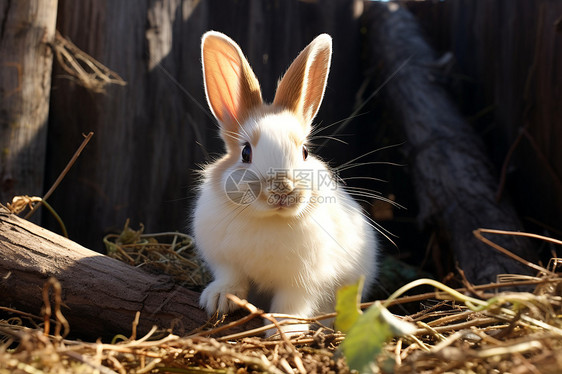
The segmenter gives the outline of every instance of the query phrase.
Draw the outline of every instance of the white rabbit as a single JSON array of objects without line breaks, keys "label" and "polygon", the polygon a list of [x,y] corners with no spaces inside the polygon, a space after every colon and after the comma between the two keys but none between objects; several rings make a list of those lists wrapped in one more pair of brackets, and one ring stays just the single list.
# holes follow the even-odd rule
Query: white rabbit
[{"label": "white rabbit", "polygon": [[[225,297],[229,293],[247,299],[250,284],[272,295],[271,312],[307,317],[334,310],[335,293],[339,286],[355,282],[364,274],[366,290],[373,283],[377,270],[377,245],[375,234],[361,208],[335,180],[333,173],[322,161],[308,153],[307,145],[312,123],[323,97],[331,60],[332,38],[326,34],[319,35],[299,54],[280,81],[272,104],[263,104],[259,82],[238,45],[223,33],[209,31],[202,38],[202,57],[205,88],[208,103],[220,126],[220,133],[228,151],[223,157],[205,167],[193,218],[193,230],[197,247],[214,275],[214,279],[202,293],[200,303],[210,313],[226,313],[238,307]],[[297,330],[308,330],[309,326],[301,325]]]}]

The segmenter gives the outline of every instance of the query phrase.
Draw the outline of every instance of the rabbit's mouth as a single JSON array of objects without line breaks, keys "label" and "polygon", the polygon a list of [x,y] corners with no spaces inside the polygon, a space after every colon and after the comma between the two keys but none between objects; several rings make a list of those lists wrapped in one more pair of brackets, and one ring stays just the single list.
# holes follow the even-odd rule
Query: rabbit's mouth
[{"label": "rabbit's mouth", "polygon": [[276,214],[287,215],[297,215],[302,209],[305,204],[306,206],[306,195],[299,191],[295,190],[289,193],[271,193],[264,196],[265,203],[269,211]]},{"label": "rabbit's mouth", "polygon": [[295,194],[289,194],[271,193],[267,200],[267,204],[276,210],[289,208],[294,206],[300,204],[299,199],[300,196]]}]

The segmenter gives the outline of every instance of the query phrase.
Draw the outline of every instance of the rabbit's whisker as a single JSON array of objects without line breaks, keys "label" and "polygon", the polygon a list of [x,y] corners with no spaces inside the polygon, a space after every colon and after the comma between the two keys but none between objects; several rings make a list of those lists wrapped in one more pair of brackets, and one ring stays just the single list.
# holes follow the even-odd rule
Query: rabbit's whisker
[{"label": "rabbit's whisker", "polygon": [[344,187],[347,193],[354,196],[367,197],[386,202],[398,208],[402,209],[406,209],[405,207],[396,202],[382,196],[379,192],[370,190],[365,188],[355,187]]},{"label": "rabbit's whisker", "polygon": [[403,167],[404,165],[396,163],[383,161],[372,161],[368,162],[364,162],[360,163],[350,164],[347,163],[333,169],[337,172],[340,172],[346,170],[347,170],[358,167],[370,165],[383,165],[394,166]]},{"label": "rabbit's whisker", "polygon": [[375,153],[389,149],[395,148],[403,145],[405,143],[401,143],[399,144],[395,144],[382,147],[373,150],[365,153],[353,159],[346,162],[338,167],[338,169],[339,169],[353,163],[358,160]]},{"label": "rabbit's whisker", "polygon": [[331,140],[336,141],[343,144],[349,145],[349,143],[341,139],[339,139],[334,136],[315,136],[309,139],[312,141],[313,141],[316,139],[327,139]]},{"label": "rabbit's whisker", "polygon": [[353,177],[349,177],[341,178],[340,176],[339,180],[343,182],[351,180],[371,180],[373,181],[387,183],[388,181],[378,178],[374,177],[362,176],[357,176]]},{"label": "rabbit's whisker", "polygon": [[[310,135],[313,136],[332,127],[359,117],[364,115],[368,113],[360,113],[358,114],[352,115],[332,123],[331,124],[326,126],[322,126],[318,125],[314,127],[313,131],[311,131]],[[331,135],[334,135],[338,132],[335,133]]]},{"label": "rabbit's whisker", "polygon": [[247,141],[249,141],[251,137],[250,136],[250,135],[246,130],[244,126],[237,121],[238,125],[238,126],[240,130],[246,138]]},{"label": "rabbit's whisker", "polygon": [[389,237],[392,236],[398,239],[398,236],[394,234],[385,228],[380,224],[371,218],[371,217],[364,213],[362,209],[355,208],[348,205],[345,207],[349,211],[358,213],[362,215],[365,219],[367,224],[386,238],[390,242],[397,248],[397,244]]}]

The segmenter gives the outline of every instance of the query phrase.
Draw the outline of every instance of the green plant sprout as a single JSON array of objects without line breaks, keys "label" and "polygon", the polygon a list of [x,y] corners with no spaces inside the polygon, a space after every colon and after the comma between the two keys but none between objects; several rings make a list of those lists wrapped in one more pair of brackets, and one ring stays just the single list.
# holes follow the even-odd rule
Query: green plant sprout
[{"label": "green plant sprout", "polygon": [[[519,318],[530,325],[548,330],[554,333],[562,335],[562,329],[556,327],[525,314],[520,314],[520,310],[524,307],[532,307],[536,294],[531,298],[525,298],[519,293],[502,293],[486,301],[465,295],[437,281],[430,279],[420,279],[409,283],[395,291],[385,302],[377,301],[363,313],[358,306],[363,285],[362,279],[355,284],[343,287],[339,290],[337,295],[335,327],[348,335],[338,349],[339,354],[343,354],[350,369],[365,373],[372,372],[371,367],[382,350],[385,343],[395,337],[408,335],[413,339],[417,341],[413,335],[417,330],[416,326],[393,315],[387,308],[395,300],[406,292],[418,286],[427,285],[443,291],[445,295],[436,293],[436,298],[446,298],[448,294],[453,299],[464,304],[468,308],[475,312],[487,311],[498,316]],[[501,306],[507,304],[511,305],[512,309]]]}]

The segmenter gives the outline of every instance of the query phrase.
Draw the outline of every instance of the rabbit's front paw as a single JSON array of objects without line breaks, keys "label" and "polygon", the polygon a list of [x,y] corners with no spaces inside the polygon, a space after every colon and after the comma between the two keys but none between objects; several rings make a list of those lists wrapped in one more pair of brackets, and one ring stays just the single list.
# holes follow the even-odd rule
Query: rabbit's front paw
[{"label": "rabbit's front paw", "polygon": [[200,303],[201,307],[205,308],[208,314],[212,315],[217,312],[221,315],[236,310],[239,306],[227,298],[226,294],[232,294],[242,299],[247,299],[248,287],[241,285],[234,285],[216,280],[209,284],[201,294]]},{"label": "rabbit's front paw", "polygon": [[[316,300],[315,295],[309,294],[305,290],[297,288],[290,288],[276,291],[273,297],[271,309],[278,313],[290,315],[297,317],[308,318],[314,314],[314,305],[316,305]],[[292,318],[282,318],[278,320],[282,324],[281,329],[285,335],[292,337],[300,335],[309,331],[310,327],[308,323],[296,321],[296,324],[289,324],[286,320]],[[275,327],[266,332],[267,337],[274,335],[279,332]],[[267,320],[265,325],[270,325]]]},{"label": "rabbit's front paw", "polygon": [[[297,324],[283,324],[280,329],[283,331],[284,335],[290,338],[300,336],[309,332],[310,325],[305,323],[301,323]],[[266,338],[274,336],[280,332],[270,321],[266,320],[264,325],[270,328],[265,333]],[[284,320],[279,320],[280,323]]]}]

